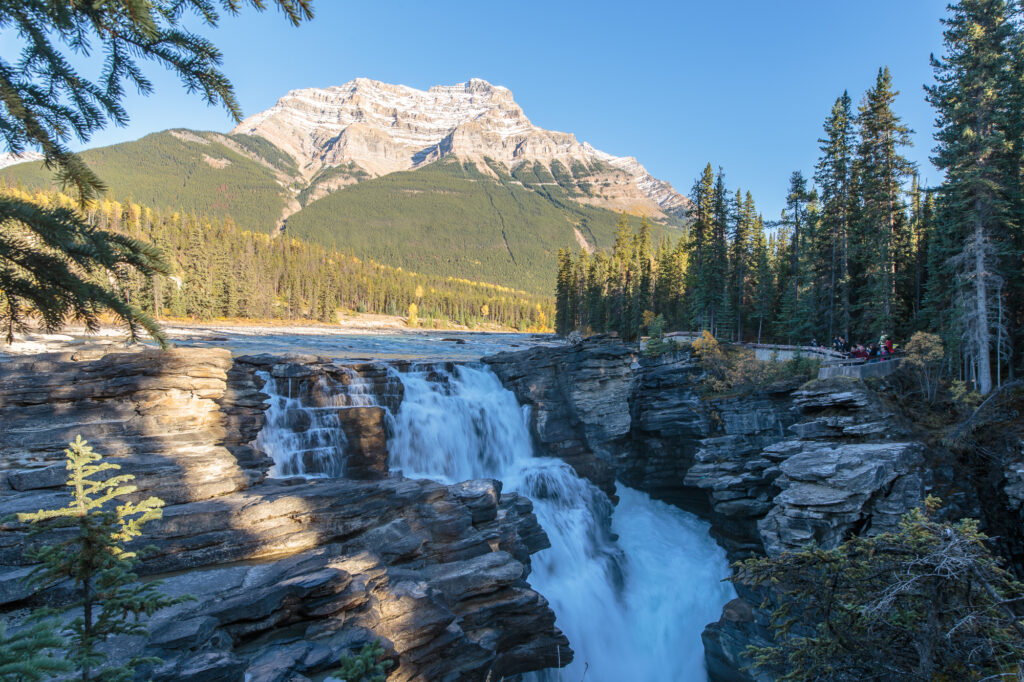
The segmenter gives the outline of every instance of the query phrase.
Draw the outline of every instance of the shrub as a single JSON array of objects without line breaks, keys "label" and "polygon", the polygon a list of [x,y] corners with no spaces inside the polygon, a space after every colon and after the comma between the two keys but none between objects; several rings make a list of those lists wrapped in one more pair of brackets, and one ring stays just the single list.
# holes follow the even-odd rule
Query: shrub
[{"label": "shrub", "polygon": [[693,342],[693,347],[696,354],[706,372],[703,382],[706,392],[713,394],[723,394],[735,391],[750,391],[759,389],[778,381],[789,379],[810,379],[816,376],[820,365],[817,359],[799,354],[792,359],[784,362],[773,361],[765,362],[758,360],[754,351],[748,349],[732,347],[724,350],[709,332],[704,331],[701,337]]},{"label": "shrub", "polygon": [[919,681],[1018,678],[1024,653],[1024,629],[1012,607],[1024,591],[990,551],[976,520],[964,519],[956,523],[936,521],[939,499],[928,497],[924,509],[915,509],[903,517],[898,530],[869,538],[855,537],[832,550],[812,545],[774,557],[750,559],[735,565],[734,582],[765,588],[776,607],[770,619],[774,645],[747,649],[756,667],[783,681],[822,680],[834,681],[885,680]]},{"label": "shrub", "polygon": [[942,365],[945,355],[945,351],[941,338],[937,335],[919,331],[912,335],[905,347],[906,354],[903,360],[903,367],[915,378],[923,399],[931,405],[935,402],[939,386]]},{"label": "shrub", "polygon": [[970,387],[966,382],[958,380],[953,380],[950,384],[950,389],[951,397],[958,406],[964,409],[974,410],[982,401],[982,397],[980,393]]},{"label": "shrub", "polygon": [[660,314],[655,316],[649,311],[645,311],[644,316],[644,323],[648,330],[649,337],[646,343],[644,354],[648,357],[656,357],[675,347],[673,343],[667,342],[662,337],[665,324],[664,316]]}]

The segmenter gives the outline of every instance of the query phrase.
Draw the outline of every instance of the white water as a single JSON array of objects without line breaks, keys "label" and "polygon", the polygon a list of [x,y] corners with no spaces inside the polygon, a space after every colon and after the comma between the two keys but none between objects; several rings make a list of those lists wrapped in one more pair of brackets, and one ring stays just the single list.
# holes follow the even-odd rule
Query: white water
[{"label": "white water", "polygon": [[316,380],[316,386],[311,391],[302,379],[276,379],[263,370],[257,373],[266,383],[261,390],[269,396],[268,407],[265,413],[266,424],[257,437],[257,447],[270,456],[275,463],[268,475],[278,477],[301,475],[309,477],[339,477],[344,475],[347,440],[341,426],[340,411],[354,407],[370,406],[375,404],[371,383],[352,369],[344,368],[349,383],[342,383],[321,374]]},{"label": "white water", "polygon": [[389,442],[390,466],[407,474],[452,482],[489,476],[504,481],[505,490],[519,492],[534,500],[536,513],[553,546],[535,555],[529,582],[550,600],[559,627],[567,634],[576,656],[569,668],[542,672],[533,679],[545,681],[588,682],[653,681],[693,682],[706,680],[700,633],[706,624],[718,619],[723,605],[736,595],[730,584],[721,582],[729,573],[725,554],[708,535],[709,526],[692,515],[651,499],[647,495],[619,485],[620,502],[612,515],[611,530],[620,536],[615,540],[604,522],[612,508],[607,496],[558,459],[533,457],[526,413],[490,370],[460,365],[441,382],[431,381],[426,370],[396,374],[404,384],[405,396],[394,423],[395,433]]}]

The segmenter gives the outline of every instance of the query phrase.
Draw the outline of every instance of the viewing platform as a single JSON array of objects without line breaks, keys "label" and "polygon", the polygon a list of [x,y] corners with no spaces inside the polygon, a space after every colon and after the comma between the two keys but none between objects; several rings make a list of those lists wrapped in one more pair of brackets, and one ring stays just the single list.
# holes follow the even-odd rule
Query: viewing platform
[{"label": "viewing platform", "polygon": [[902,357],[898,354],[871,359],[851,358],[823,363],[819,369],[818,379],[844,376],[857,378],[880,377],[891,375],[897,370],[901,363]]},{"label": "viewing platform", "polygon": [[[779,362],[791,360],[797,357],[812,357],[821,361],[818,378],[822,379],[843,376],[857,378],[880,377],[887,376],[895,372],[900,364],[901,354],[887,355],[869,359],[859,358],[851,358],[834,350],[822,347],[776,344],[740,343],[735,345],[753,350],[757,359],[763,362]],[[677,339],[691,342],[701,337],[701,332],[676,331],[664,334],[664,339]]]}]

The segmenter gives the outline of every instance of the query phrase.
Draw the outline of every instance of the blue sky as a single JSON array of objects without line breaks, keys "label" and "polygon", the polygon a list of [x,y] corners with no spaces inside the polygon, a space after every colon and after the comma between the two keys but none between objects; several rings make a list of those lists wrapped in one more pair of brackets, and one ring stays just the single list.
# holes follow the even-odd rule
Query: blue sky
[{"label": "blue sky", "polygon": [[[909,156],[920,165],[922,176],[934,184],[940,176],[928,162],[934,114],[923,99],[922,85],[931,81],[930,52],[940,53],[944,0],[775,0],[643,2],[535,2],[499,3],[318,0],[316,20],[294,29],[275,11],[226,19],[212,35],[225,54],[225,65],[246,115],[267,108],[289,89],[338,84],[360,76],[422,88],[479,77],[510,88],[535,125],[573,133],[610,154],[636,156],[653,175],[668,180],[684,194],[706,162],[724,167],[729,187],[750,189],[767,219],[778,217],[792,170],[812,174],[822,123],[836,97],[848,88],[856,104],[882,64],[890,66],[898,90],[897,111],[916,132]],[[130,98],[131,125],[98,133],[90,146],[134,139],[152,131],[179,126],[226,131],[233,126],[226,113],[187,96],[169,75],[151,70],[158,92],[147,98]]]}]

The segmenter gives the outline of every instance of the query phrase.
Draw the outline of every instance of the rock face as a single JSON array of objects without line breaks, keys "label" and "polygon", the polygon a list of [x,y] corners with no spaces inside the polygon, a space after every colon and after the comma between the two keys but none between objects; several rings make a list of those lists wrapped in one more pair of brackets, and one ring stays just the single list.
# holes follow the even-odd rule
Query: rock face
[{"label": "rock face", "polygon": [[360,479],[381,479],[388,475],[386,442],[387,412],[395,413],[402,399],[403,385],[391,376],[386,366],[370,363],[336,365],[331,359],[312,356],[264,356],[240,356],[238,366],[253,368],[252,372],[263,384],[263,390],[270,396],[268,420],[280,442],[270,442],[262,432],[256,442],[263,451],[272,454],[281,447],[294,454],[294,461],[278,466],[277,475],[313,474]]},{"label": "rock face", "polygon": [[129,465],[141,492],[159,496],[170,504],[197,501],[242,490],[263,479],[271,460],[247,445],[263,425],[263,404],[248,371],[235,369],[228,350],[213,349],[204,351],[184,350],[109,354],[92,361],[69,353],[26,356],[8,359],[0,365],[0,485],[9,486],[15,496],[38,498],[64,482],[63,446],[80,434],[114,463]]},{"label": "rock face", "polygon": [[[165,578],[164,592],[195,595],[196,599],[154,616],[149,636],[110,643],[119,656],[145,652],[165,661],[143,675],[152,680],[303,680],[336,667],[341,656],[377,638],[396,664],[389,680],[469,680],[498,679],[571,661],[572,652],[544,598],[527,584],[531,554],[549,545],[527,499],[502,492],[500,482],[482,479],[449,486],[423,480],[386,479],[368,465],[365,480],[266,478],[272,460],[251,444],[265,418],[264,381],[291,380],[301,393],[303,382],[355,375],[372,386],[372,367],[342,369],[314,358],[232,360],[227,351],[192,349],[111,354],[95,359],[70,354],[12,359],[0,365],[0,444],[0,516],[66,504],[60,444],[80,434],[136,478],[140,495],[158,495],[168,502],[163,518],[148,525],[140,543],[155,546],[139,568],[141,574]],[[26,605],[62,598],[61,585],[33,595],[22,580],[30,569],[22,555],[28,540],[20,524],[6,523],[0,536],[0,613],[16,622]],[[365,413],[355,421],[368,421],[364,455],[373,460],[374,422]]]},{"label": "rock face", "polygon": [[[703,516],[712,523],[712,533],[734,560],[756,554],[776,554],[812,541],[833,547],[851,535],[892,530],[900,517],[934,490],[947,497],[952,481],[951,470],[932,459],[926,467],[926,449],[899,420],[898,415],[861,381],[843,378],[811,382],[805,386],[778,384],[755,393],[721,397],[707,397],[700,392],[701,367],[689,351],[678,351],[654,359],[640,358],[637,348],[611,339],[591,339],[579,344],[495,356],[485,359],[522,402],[531,406],[533,433],[548,455],[560,456],[607,491],[616,479]],[[704,635],[709,672],[715,682],[751,680],[742,651],[748,644],[767,641],[767,615],[751,605],[761,602],[757,594],[745,594],[740,586],[741,599],[727,607],[722,620],[709,626]]]},{"label": "rock face", "polygon": [[28,151],[20,154],[16,154],[9,152],[0,153],[0,168],[31,161],[39,161],[43,159],[43,155],[40,152]]},{"label": "rock face", "polygon": [[516,353],[503,353],[483,359],[522,403],[531,407],[531,426],[541,453],[564,459],[581,476],[588,478],[614,500],[616,463],[628,449],[631,428],[630,399],[634,389],[636,356],[632,348],[616,342],[533,349]]},{"label": "rock face", "polygon": [[263,137],[293,157],[307,181],[324,169],[344,166],[349,177],[358,172],[374,176],[412,169],[448,156],[475,161],[482,172],[491,172],[485,158],[503,164],[509,169],[526,162],[538,162],[550,169],[555,162],[574,176],[586,175],[596,194],[586,201],[618,210],[643,210],[646,214],[684,216],[690,202],[667,183],[653,177],[633,157],[615,157],[578,141],[572,134],[539,129],[530,122],[508,89],[477,79],[450,86],[435,86],[426,91],[359,78],[339,86],[290,91],[271,108],[247,118],[232,132]]}]

